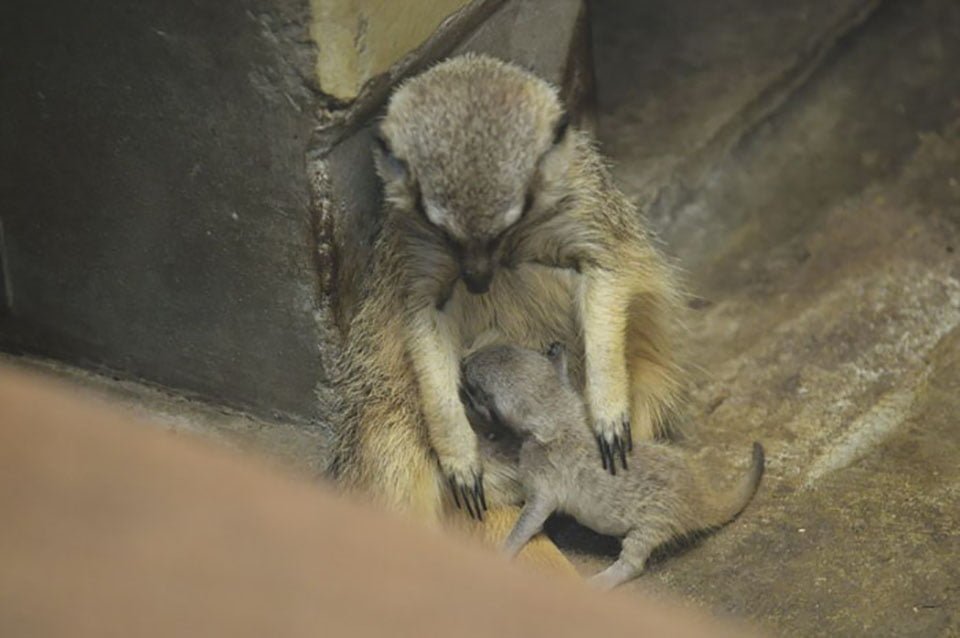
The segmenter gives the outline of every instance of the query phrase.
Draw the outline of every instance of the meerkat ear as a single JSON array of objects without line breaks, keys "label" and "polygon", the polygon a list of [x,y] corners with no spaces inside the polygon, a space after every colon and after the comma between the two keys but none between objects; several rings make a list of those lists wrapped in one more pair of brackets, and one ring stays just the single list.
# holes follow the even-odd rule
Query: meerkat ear
[{"label": "meerkat ear", "polygon": [[373,129],[374,149],[374,160],[380,177],[386,182],[407,180],[408,175],[408,171],[404,162],[396,157],[387,138],[379,125],[375,125]]},{"label": "meerkat ear", "polygon": [[572,160],[572,156],[574,148],[573,137],[570,133],[570,120],[567,113],[563,113],[554,125],[553,131],[552,146],[543,156],[540,167],[541,173],[546,182],[562,181]]},{"label": "meerkat ear", "polygon": [[553,364],[559,376],[565,383],[569,383],[569,379],[566,347],[560,342],[554,342],[548,347],[547,356]]},{"label": "meerkat ear", "polygon": [[555,146],[561,143],[566,136],[570,122],[569,114],[565,111],[557,121],[554,127],[554,132],[553,143]]}]

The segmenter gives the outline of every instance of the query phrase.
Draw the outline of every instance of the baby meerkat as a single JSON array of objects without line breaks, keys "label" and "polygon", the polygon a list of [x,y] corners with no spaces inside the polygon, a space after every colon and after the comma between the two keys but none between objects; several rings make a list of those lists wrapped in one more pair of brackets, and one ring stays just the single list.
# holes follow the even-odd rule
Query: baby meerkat
[{"label": "baby meerkat", "polygon": [[610,589],[639,575],[652,551],[666,542],[723,525],[737,516],[753,497],[763,473],[764,453],[761,445],[754,442],[751,468],[732,490],[719,492],[711,488],[712,482],[691,460],[689,453],[668,444],[640,441],[621,459],[624,469],[613,475],[595,463],[596,442],[590,431],[586,405],[567,377],[565,349],[559,344],[553,344],[546,356],[528,348],[500,345],[484,348],[469,355],[462,364],[462,398],[471,413],[520,436],[519,479],[526,497],[524,508],[503,549],[513,556],[541,529],[548,516],[557,511],[566,513],[594,531],[623,538],[622,554],[614,564],[590,580],[600,588]]}]

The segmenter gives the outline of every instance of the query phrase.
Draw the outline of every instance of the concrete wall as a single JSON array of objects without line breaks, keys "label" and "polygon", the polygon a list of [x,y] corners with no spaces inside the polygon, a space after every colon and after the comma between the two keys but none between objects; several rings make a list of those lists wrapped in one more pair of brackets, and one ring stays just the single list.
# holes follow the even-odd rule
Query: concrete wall
[{"label": "concrete wall", "polygon": [[[317,397],[327,387],[324,372],[331,345],[328,308],[348,311],[355,296],[357,277],[378,222],[379,186],[372,171],[366,125],[377,114],[396,81],[457,50],[483,50],[526,63],[559,84],[580,87],[582,74],[567,72],[581,1],[476,0],[447,20],[443,19],[465,2],[412,2],[398,16],[396,3],[321,1],[285,0],[204,3],[187,0],[81,3],[65,0],[12,0],[0,12],[0,228],[0,349],[56,358],[125,377],[145,380],[263,415],[308,422],[326,419]],[[371,56],[348,84],[362,96],[353,102],[330,102],[327,93],[347,95],[318,80],[318,68],[348,67],[365,55]],[[366,24],[366,41],[317,38],[325,30],[339,28],[333,16]],[[340,57],[323,58],[332,45],[340,48]],[[417,19],[416,30],[400,18]]]},{"label": "concrete wall", "polygon": [[5,3],[0,24],[3,70],[0,80],[0,217],[4,230],[3,246],[11,304],[0,321],[0,339],[6,349],[22,350],[110,369],[241,406],[307,417],[313,413],[315,383],[320,371],[312,314],[317,292],[304,157],[313,120],[312,47],[306,34],[309,15],[298,1],[203,3],[182,0],[84,3],[50,0]]},{"label": "concrete wall", "polygon": [[388,0],[311,0],[313,11],[311,33],[318,50],[316,69],[318,79],[323,92],[340,100],[348,101],[357,97],[366,82],[378,75],[387,72],[398,60],[418,47],[433,33],[445,18],[469,4],[469,0],[409,0],[401,2]]}]

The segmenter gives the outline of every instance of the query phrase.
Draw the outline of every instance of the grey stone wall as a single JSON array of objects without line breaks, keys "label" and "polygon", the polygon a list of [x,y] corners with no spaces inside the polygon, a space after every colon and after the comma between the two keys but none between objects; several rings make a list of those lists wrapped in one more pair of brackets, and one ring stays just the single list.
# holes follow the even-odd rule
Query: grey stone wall
[{"label": "grey stone wall", "polygon": [[217,3],[182,0],[82,3],[59,0],[15,0],[0,10],[0,226],[0,300],[0,349],[55,358],[122,377],[140,379],[263,416],[300,421],[324,421],[325,364],[337,339],[329,314],[336,308],[347,319],[378,221],[379,187],[371,166],[367,125],[379,113],[393,83],[445,56],[461,50],[482,50],[528,64],[580,97],[589,77],[585,56],[570,54],[585,41],[580,0],[564,0],[549,4],[550,38],[543,29],[545,5],[534,0],[476,0],[418,49],[368,86],[355,103],[333,111],[313,81],[316,49],[309,35],[310,19],[307,0]]},{"label": "grey stone wall", "polygon": [[4,349],[37,353],[156,382],[259,412],[314,417],[314,385],[320,372],[312,314],[317,292],[304,158],[313,121],[314,94],[310,87],[312,47],[306,36],[305,12],[300,2],[191,2],[187,0],[86,3],[50,0],[5,3],[0,21],[0,215],[9,304],[0,321],[0,340]]}]

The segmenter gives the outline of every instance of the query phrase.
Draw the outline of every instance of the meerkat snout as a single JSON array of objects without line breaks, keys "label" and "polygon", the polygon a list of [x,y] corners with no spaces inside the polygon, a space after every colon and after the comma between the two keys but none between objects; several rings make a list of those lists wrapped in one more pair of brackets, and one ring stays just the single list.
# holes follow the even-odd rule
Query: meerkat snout
[{"label": "meerkat snout", "polygon": [[474,294],[481,294],[488,291],[494,275],[494,260],[492,252],[495,247],[487,245],[487,242],[471,242],[470,246],[464,251],[460,261],[460,274],[468,291]]}]

